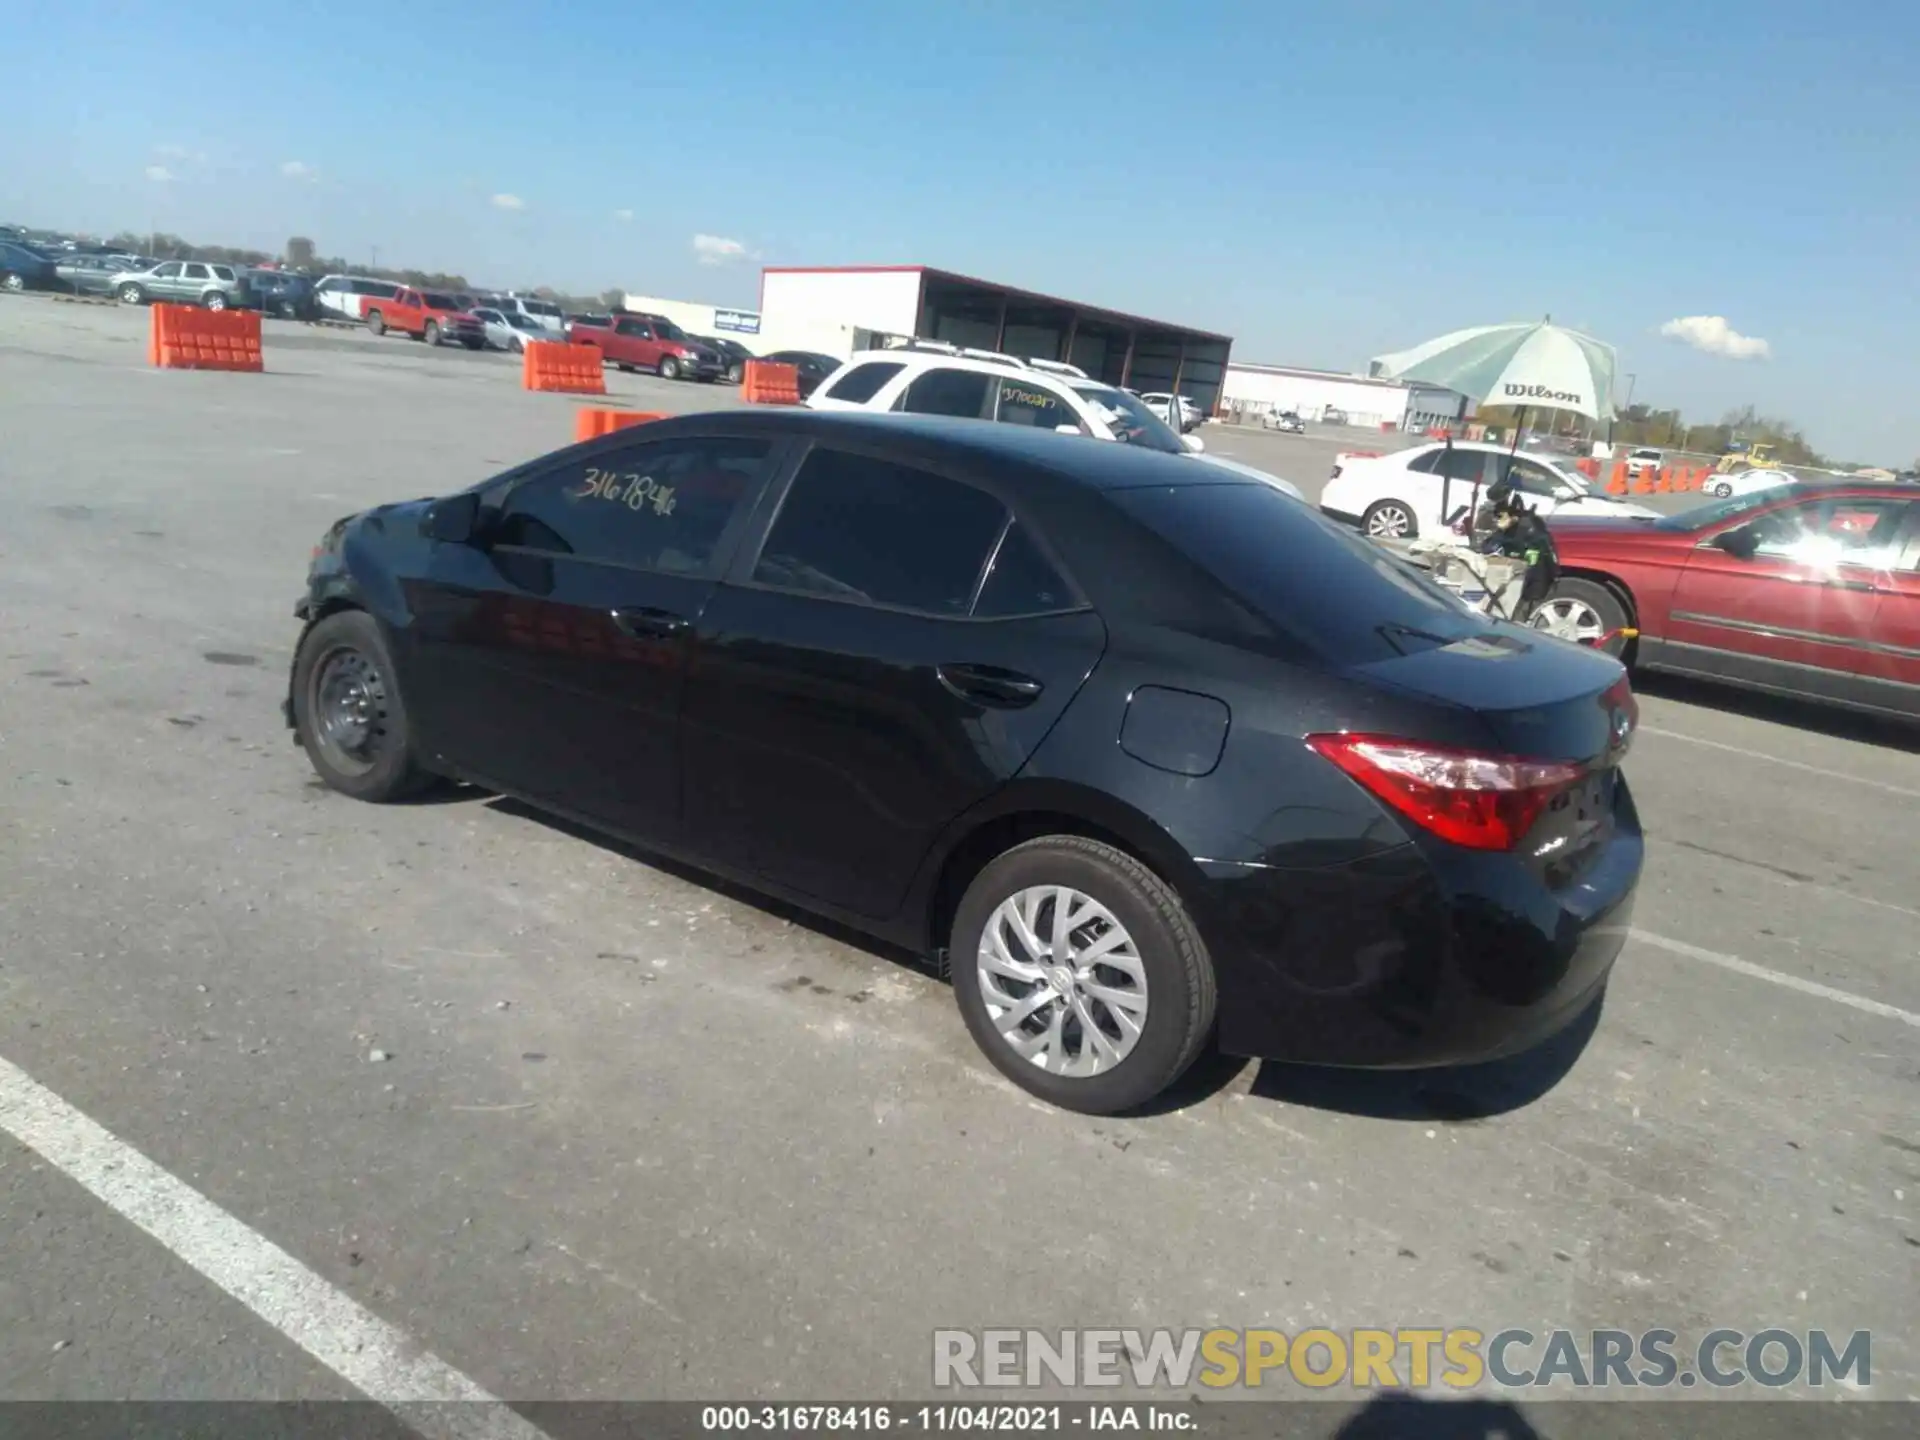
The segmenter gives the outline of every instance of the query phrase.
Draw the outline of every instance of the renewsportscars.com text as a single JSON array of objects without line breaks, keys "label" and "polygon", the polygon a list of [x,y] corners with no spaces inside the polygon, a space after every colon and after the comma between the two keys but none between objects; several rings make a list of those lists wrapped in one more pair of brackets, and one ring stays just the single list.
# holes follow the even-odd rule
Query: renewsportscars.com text
[{"label": "renewsportscars.com text", "polygon": [[1871,1385],[1871,1334],[1860,1330],[1839,1337],[1824,1331],[1714,1329],[1688,1344],[1673,1330],[1483,1330],[1458,1327],[1337,1330],[1313,1327],[1292,1335],[1273,1329],[1154,1331],[1112,1329],[935,1331],[932,1381],[939,1388],[1137,1387],[1145,1389],[1240,1388],[1471,1389],[1478,1387],[1596,1389],[1728,1388],[1842,1385],[1859,1390]]}]

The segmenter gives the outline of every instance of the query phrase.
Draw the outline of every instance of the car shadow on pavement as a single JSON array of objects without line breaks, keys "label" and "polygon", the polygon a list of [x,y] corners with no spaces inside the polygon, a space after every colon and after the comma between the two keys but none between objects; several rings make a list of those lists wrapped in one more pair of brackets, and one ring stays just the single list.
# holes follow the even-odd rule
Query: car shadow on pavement
[{"label": "car shadow on pavement", "polygon": [[1920,725],[1848,710],[1839,707],[1766,694],[1706,680],[1638,670],[1632,677],[1636,694],[1720,710],[1812,732],[1920,754]]},{"label": "car shadow on pavement", "polygon": [[1349,1416],[1337,1429],[1328,1433],[1327,1440],[1546,1440],[1517,1406],[1507,1402],[1472,1399],[1438,1401],[1403,1392],[1383,1393]]},{"label": "car shadow on pavement", "polygon": [[627,842],[606,833],[505,796],[493,796],[486,801],[489,808],[514,817],[533,821],[681,880],[853,948],[928,975],[937,973],[933,961],[905,948],[888,945],[871,936],[701,868]]},{"label": "car shadow on pavement", "polygon": [[1604,1004],[1604,992],[1565,1029],[1531,1049],[1486,1063],[1417,1070],[1359,1070],[1263,1061],[1249,1091],[1252,1096],[1294,1105],[1375,1118],[1435,1124],[1470,1124],[1525,1107],[1546,1095],[1569,1073],[1597,1029]]}]

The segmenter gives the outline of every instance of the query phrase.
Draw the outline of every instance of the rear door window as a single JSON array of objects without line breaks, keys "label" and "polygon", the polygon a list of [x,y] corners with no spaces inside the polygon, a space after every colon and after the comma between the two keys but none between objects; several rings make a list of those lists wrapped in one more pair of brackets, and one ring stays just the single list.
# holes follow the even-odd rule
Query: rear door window
[{"label": "rear door window", "polygon": [[727,526],[750,505],[769,469],[772,441],[755,438],[708,438],[639,444],[562,465],[522,484],[511,493],[490,534],[493,544],[666,573],[690,575],[708,574]]},{"label": "rear door window", "polygon": [[996,408],[994,418],[999,422],[1051,430],[1065,425],[1082,434],[1090,433],[1068,404],[1048,389],[1019,378],[1001,379],[996,387]]},{"label": "rear door window", "polygon": [[1305,650],[1341,667],[1388,659],[1451,643],[1485,631],[1489,624],[1454,597],[1381,548],[1266,485],[1190,484],[1113,492],[1114,502],[1200,567],[1225,592]]},{"label": "rear door window", "polygon": [[205,280],[210,278],[208,267],[204,264],[190,263],[184,266],[183,277],[189,280]]},{"label": "rear door window", "polygon": [[825,394],[827,398],[855,403],[864,403],[872,398],[885,384],[905,368],[901,363],[875,361],[855,366],[837,380]]},{"label": "rear door window", "polygon": [[949,368],[930,368],[908,385],[899,408],[908,413],[943,415],[965,418],[987,418],[995,377],[984,372]]},{"label": "rear door window", "polygon": [[976,618],[1004,618],[1051,613],[1074,608],[1078,602],[1069,583],[1040,549],[1029,529],[1016,520],[1010,523],[996,551],[972,612]]},{"label": "rear door window", "polygon": [[985,492],[937,474],[883,460],[817,447],[810,453],[793,481],[752,574],[755,582],[765,586],[948,617],[965,617],[972,607],[981,574],[1009,518],[1005,506]]}]

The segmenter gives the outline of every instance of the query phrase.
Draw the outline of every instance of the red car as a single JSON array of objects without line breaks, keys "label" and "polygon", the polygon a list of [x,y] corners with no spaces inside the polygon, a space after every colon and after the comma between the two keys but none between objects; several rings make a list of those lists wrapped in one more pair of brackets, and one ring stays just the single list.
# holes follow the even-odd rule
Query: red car
[{"label": "red car", "polygon": [[477,350],[485,345],[484,323],[461,303],[462,297],[401,287],[391,299],[369,298],[364,307],[364,323],[373,334],[381,335],[390,330],[402,332],[436,347],[444,342],[464,344],[467,348]]},{"label": "red car", "polygon": [[602,349],[604,361],[624,371],[647,370],[667,379],[690,378],[711,383],[725,369],[717,353],[687,336],[665,317],[627,313],[603,317],[577,317],[566,333],[573,344],[590,344]]},{"label": "red car", "polygon": [[1588,643],[1626,626],[1639,631],[1626,658],[1642,668],[1686,674],[1881,713],[1920,718],[1920,496],[1892,485],[1795,483],[1715,501],[1660,519],[1549,517],[1563,574],[1534,617],[1536,627]]}]

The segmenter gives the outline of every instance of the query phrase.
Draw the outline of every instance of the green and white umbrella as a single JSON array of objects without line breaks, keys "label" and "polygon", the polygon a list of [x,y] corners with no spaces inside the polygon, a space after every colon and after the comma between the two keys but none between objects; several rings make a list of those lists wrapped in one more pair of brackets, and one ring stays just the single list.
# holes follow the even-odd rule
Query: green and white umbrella
[{"label": "green and white umbrella", "polygon": [[1463,394],[1484,405],[1567,410],[1598,420],[1612,415],[1617,358],[1614,348],[1585,334],[1544,322],[1473,327],[1449,333],[1413,348],[1374,359],[1370,372],[1375,377],[1434,385]]}]

